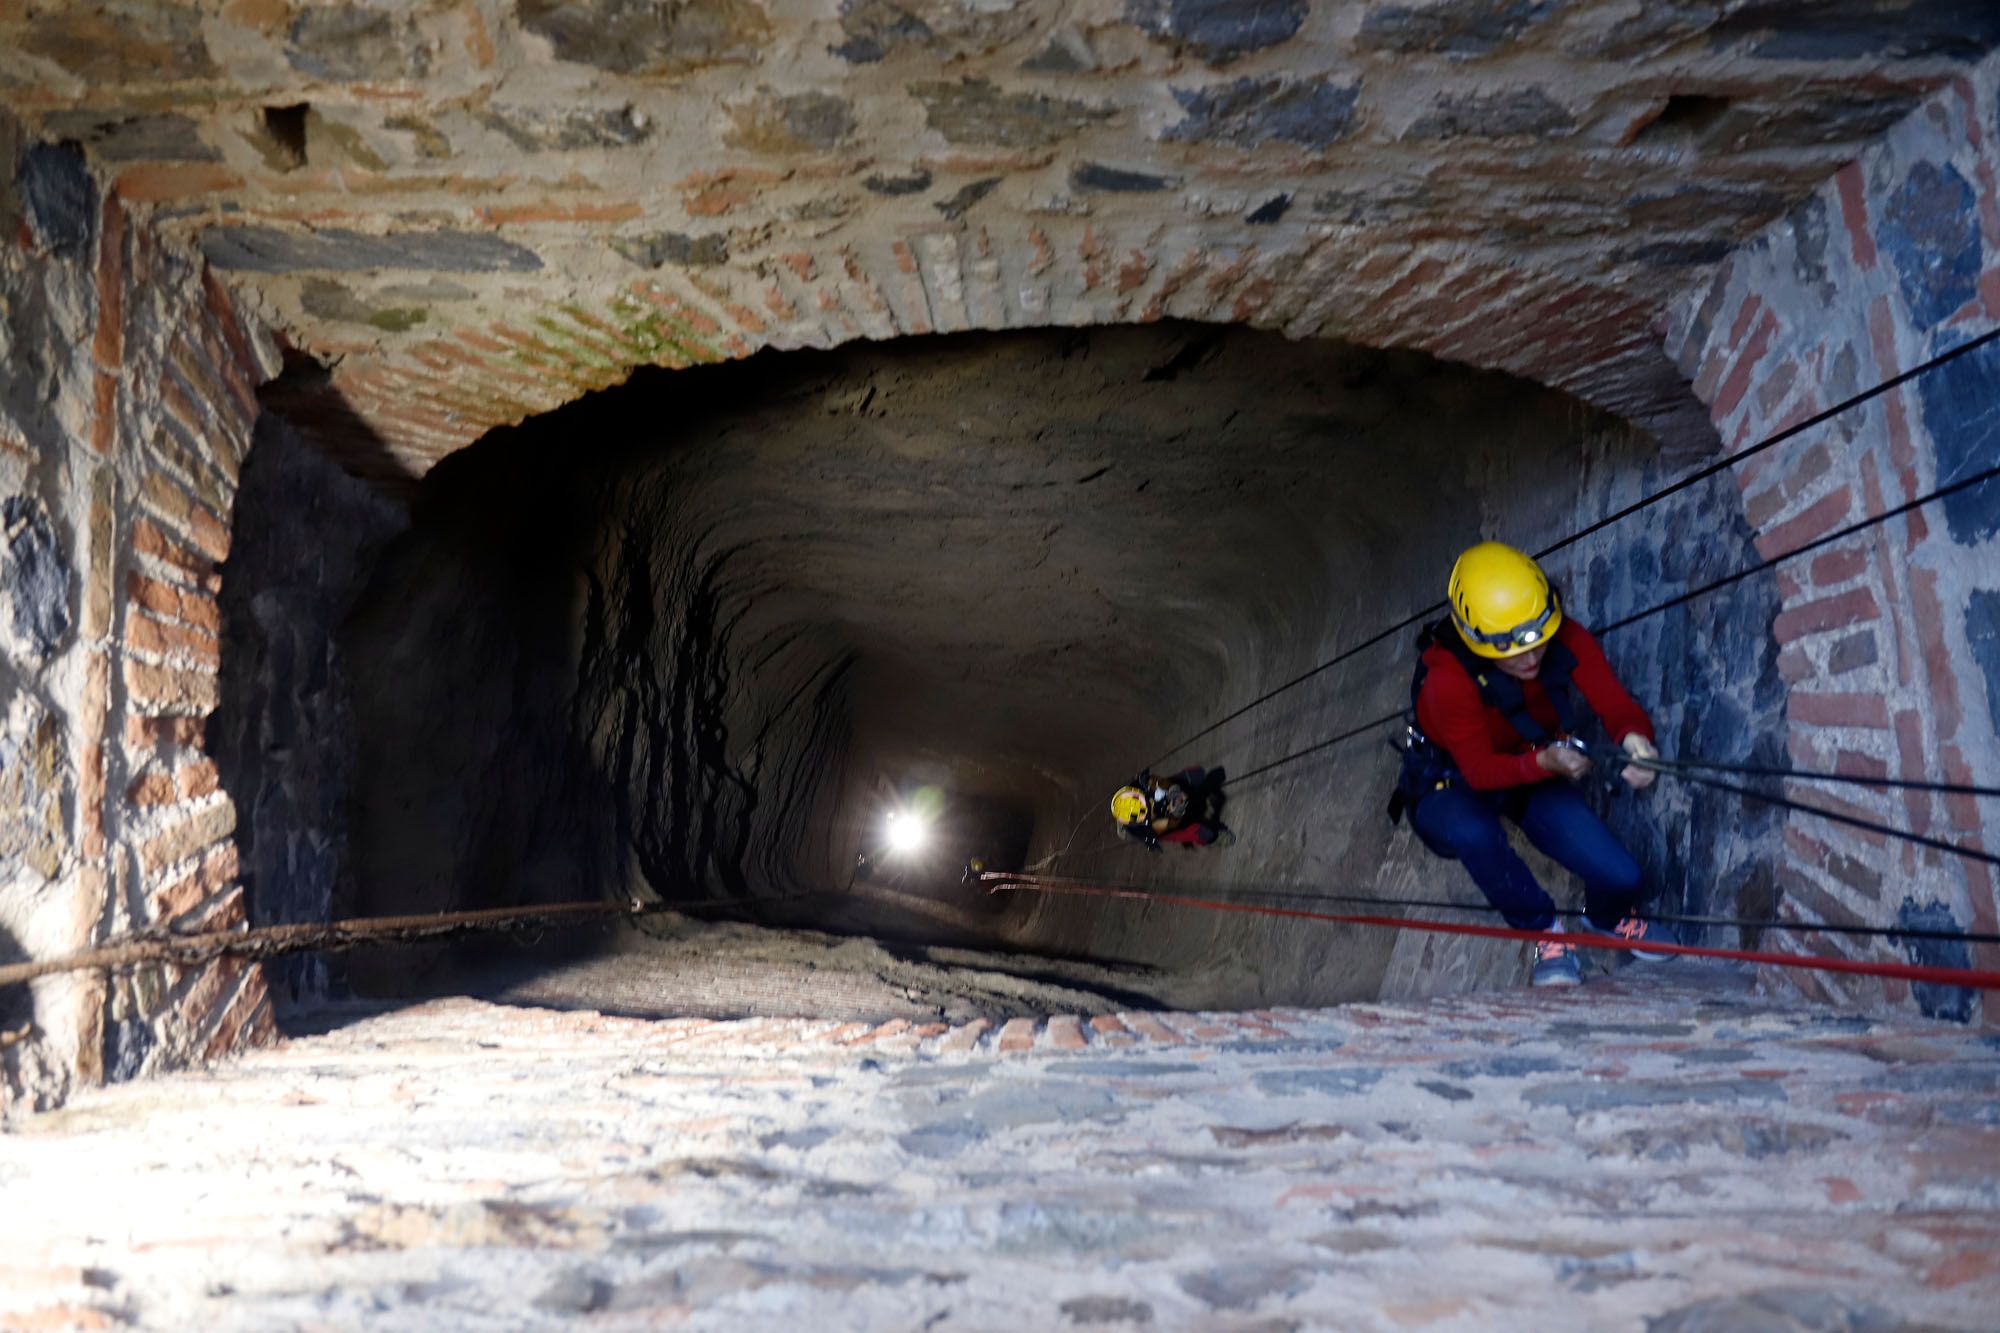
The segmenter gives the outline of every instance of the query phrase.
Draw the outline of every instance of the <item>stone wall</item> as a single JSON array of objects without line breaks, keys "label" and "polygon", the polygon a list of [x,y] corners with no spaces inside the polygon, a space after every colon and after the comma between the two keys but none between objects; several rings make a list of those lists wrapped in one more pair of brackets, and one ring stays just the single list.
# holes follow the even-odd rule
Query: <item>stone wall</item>
[{"label": "stone wall", "polygon": [[[241,474],[227,578],[220,592],[223,655],[218,706],[207,730],[208,747],[239,812],[236,840],[250,897],[250,917],[257,925],[328,920],[337,900],[351,899],[348,827],[356,740],[351,699],[353,667],[342,652],[339,632],[382,545],[407,523],[407,511],[342,470],[299,436],[283,418],[269,411],[259,417]],[[330,992],[328,960],[319,954],[271,960],[263,968],[280,1011],[321,1000]]]},{"label": "stone wall", "polygon": [[[1790,215],[1726,262],[1672,314],[1667,343],[1706,401],[1728,448],[1741,448],[1990,329],[2000,317],[2000,60],[1990,59],[1937,94]],[[2000,783],[2000,482],[1989,481],[1780,567],[1781,606],[1767,622],[1788,695],[1787,755],[1797,768],[1987,784]],[[1985,348],[1811,431],[1736,470],[1744,511],[1764,555],[1774,556],[2000,462],[2000,350]],[[1783,821],[1782,911],[1798,919],[1996,929],[1995,879],[1986,866],[1799,814]],[[1809,803],[1971,846],[1995,846],[2000,806],[1969,798],[1789,784],[1788,792]],[[1974,993],[1887,984],[1881,993],[1961,1021],[1983,1013]],[[1913,943],[1902,951],[1925,962],[2000,966],[2000,949]],[[1894,955],[1894,947],[1826,937],[1780,943],[1839,956]],[[1812,994],[1865,999],[1874,984],[1788,976]]]},{"label": "stone wall", "polygon": [[[9,960],[55,956],[146,926],[224,928],[245,919],[232,835],[237,815],[203,749],[204,719],[217,701],[219,564],[229,555],[228,514],[257,406],[253,387],[275,367],[275,347],[232,304],[199,260],[161,242],[118,196],[104,192],[75,149],[31,142],[0,120],[0,574],[0,949]],[[64,974],[0,994],[7,1031],[0,1099],[49,1103],[77,1085],[207,1057],[257,1039],[270,1017],[258,970],[226,963],[191,970],[145,969],[128,975]]]},{"label": "stone wall", "polygon": [[771,5],[735,0],[259,0],[255,3],[58,5],[0,1],[0,98],[55,138],[76,137],[130,197],[150,199],[304,349],[335,366],[331,383],[355,415],[316,417],[311,433],[373,473],[406,481],[483,434],[622,379],[632,367],[906,334],[1182,318],[1419,350],[1547,383],[1671,438],[1699,439],[1707,425],[1653,332],[1659,313],[1693,275],[1784,211],[1925,94],[2000,40],[2000,12],[1986,0],[1826,0],[1812,5],[1671,0],[819,0]]}]

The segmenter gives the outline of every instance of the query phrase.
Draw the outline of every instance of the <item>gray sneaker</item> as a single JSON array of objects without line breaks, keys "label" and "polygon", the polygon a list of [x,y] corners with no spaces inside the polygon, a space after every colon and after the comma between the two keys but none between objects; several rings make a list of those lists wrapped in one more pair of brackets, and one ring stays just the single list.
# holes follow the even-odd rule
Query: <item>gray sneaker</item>
[{"label": "gray sneaker", "polygon": [[1546,940],[1535,943],[1535,961],[1531,977],[1531,985],[1536,987],[1555,986],[1573,986],[1581,983],[1581,972],[1573,947],[1558,940]]}]

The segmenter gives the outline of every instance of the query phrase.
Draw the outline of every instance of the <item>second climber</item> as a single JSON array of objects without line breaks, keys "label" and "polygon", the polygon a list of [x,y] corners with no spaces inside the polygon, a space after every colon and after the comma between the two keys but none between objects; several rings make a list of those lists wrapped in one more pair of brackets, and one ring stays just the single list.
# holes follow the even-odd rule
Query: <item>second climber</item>
[{"label": "second climber", "polygon": [[1223,769],[1204,769],[1196,765],[1164,778],[1145,772],[1113,796],[1112,809],[1120,837],[1158,850],[1166,843],[1191,848],[1218,844],[1228,846],[1235,838],[1219,818],[1226,776]]}]

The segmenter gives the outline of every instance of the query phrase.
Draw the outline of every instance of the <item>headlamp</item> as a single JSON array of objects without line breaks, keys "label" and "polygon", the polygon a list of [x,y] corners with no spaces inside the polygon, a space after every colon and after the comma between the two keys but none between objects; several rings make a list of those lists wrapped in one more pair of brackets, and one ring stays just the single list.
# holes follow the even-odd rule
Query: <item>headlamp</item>
[{"label": "headlamp", "polygon": [[1503,650],[1528,648],[1542,640],[1546,626],[1557,611],[1557,599],[1552,595],[1538,616],[1504,631],[1486,632],[1472,626],[1454,609],[1453,618],[1457,625],[1469,638],[1493,648]]}]

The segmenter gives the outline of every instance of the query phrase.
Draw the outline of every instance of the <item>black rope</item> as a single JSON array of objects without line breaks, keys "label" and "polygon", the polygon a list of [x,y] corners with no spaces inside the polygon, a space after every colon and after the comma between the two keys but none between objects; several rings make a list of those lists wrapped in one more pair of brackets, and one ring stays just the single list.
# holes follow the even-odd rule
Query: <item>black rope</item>
[{"label": "black rope", "polygon": [[1999,326],[1889,379],[1833,405],[1738,452],[1725,457],[1597,521],[1537,553],[1537,560],[1576,543],[1674,494],[1710,478],[1830,420],[1999,339]]},{"label": "black rope", "polygon": [[[1824,546],[1849,537],[1901,515],[1981,483],[2000,479],[1999,464],[1805,543],[1793,549],[1680,594],[1595,630],[1598,635],[1608,634],[1691,601]],[[1406,715],[1400,711],[1343,732],[1338,735],[1232,777],[1230,784],[1284,765],[1370,731]],[[1948,784],[1927,784],[1906,779],[1879,784],[1951,792],[1961,790]],[[1862,781],[1842,775],[1817,775],[1775,771],[1757,775],[1815,777],[1831,781]],[[1970,795],[1996,795],[1993,789],[1967,789]]]},{"label": "black rope", "polygon": [[[1918,927],[1889,927],[1752,919],[1648,912],[1631,914],[1641,921],[1662,924],[1798,932],[1831,933],[1871,937],[1894,937],[1955,942],[2000,944],[2000,934]],[[1375,895],[1286,891],[1253,888],[1217,891],[1210,895],[1226,899],[1241,896],[1289,901],[1322,902],[1356,905],[1454,910],[1504,916],[1502,910],[1490,904],[1449,900],[1393,898]],[[1578,919],[1586,915],[1584,909],[1553,907],[1555,916]]]},{"label": "black rope", "polygon": [[[1601,762],[1634,764],[1695,785],[1705,786],[1948,853],[2000,867],[2000,855],[1855,817],[1768,793],[1679,770],[1693,767],[1802,780],[1816,780],[1980,796],[2000,796],[2000,789],[1908,779],[1876,779],[1863,776],[1774,769],[1758,774],[1749,766],[1711,764],[1706,761],[1636,760],[1619,751],[1605,752],[1602,747],[1592,747]],[[1405,716],[1399,711],[1230,779],[1228,786],[1350,739]]]},{"label": "black rope", "polygon": [[1358,737],[1389,723],[1400,720],[1405,716],[1401,710],[1364,724],[1255,768],[1229,776],[1222,786],[1231,787],[1269,771]]},{"label": "black rope", "polygon": [[1790,810],[1996,866],[2000,866],[2000,855],[1793,800],[1777,794],[1764,792],[1711,778],[1683,772],[1667,774],[1681,781],[1727,792]]},{"label": "black rope", "polygon": [[1938,488],[1894,507],[1802,544],[1795,548],[1707,583],[1597,629],[1596,634],[1605,635],[1694,600],[1817,549],[1852,536],[1908,512],[1971,487],[2000,477],[2000,464],[1971,476]]},{"label": "black rope", "polygon": [[1986,798],[2000,798],[2000,788],[1968,784],[1939,782],[1894,777],[1822,772],[1778,767],[1680,759],[1654,759],[1639,762],[1639,766],[1652,769],[1670,776],[1683,776],[1683,770],[1717,772],[1751,776],[1963,795]]},{"label": "black rope", "polygon": [[[1833,405],[1746,448],[1703,467],[1535,553],[1536,560],[1543,559],[1692,486],[1713,477],[1794,437],[1999,339],[1999,326],[1889,379]],[[1440,601],[1359,642],[1263,694],[1170,747],[1146,767],[1155,769],[1176,753],[1271,700],[1402,631],[1448,609]],[[1926,501],[1915,501],[1878,517],[1877,521],[1904,511]],[[1713,585],[1717,587],[1759,571],[1753,568]],[[1977,483],[1983,476],[1960,483],[1931,497]],[[1649,614],[1679,603],[1669,603],[1641,614]],[[1298,754],[1312,754],[1314,747]]]},{"label": "black rope", "polygon": [[1345,650],[1255,699],[1174,745],[1149,764],[1148,768],[1156,768],[1177,752],[1259,707],[1273,698],[1311,679],[1395,635],[1447,609],[1441,601],[1410,616]]}]

